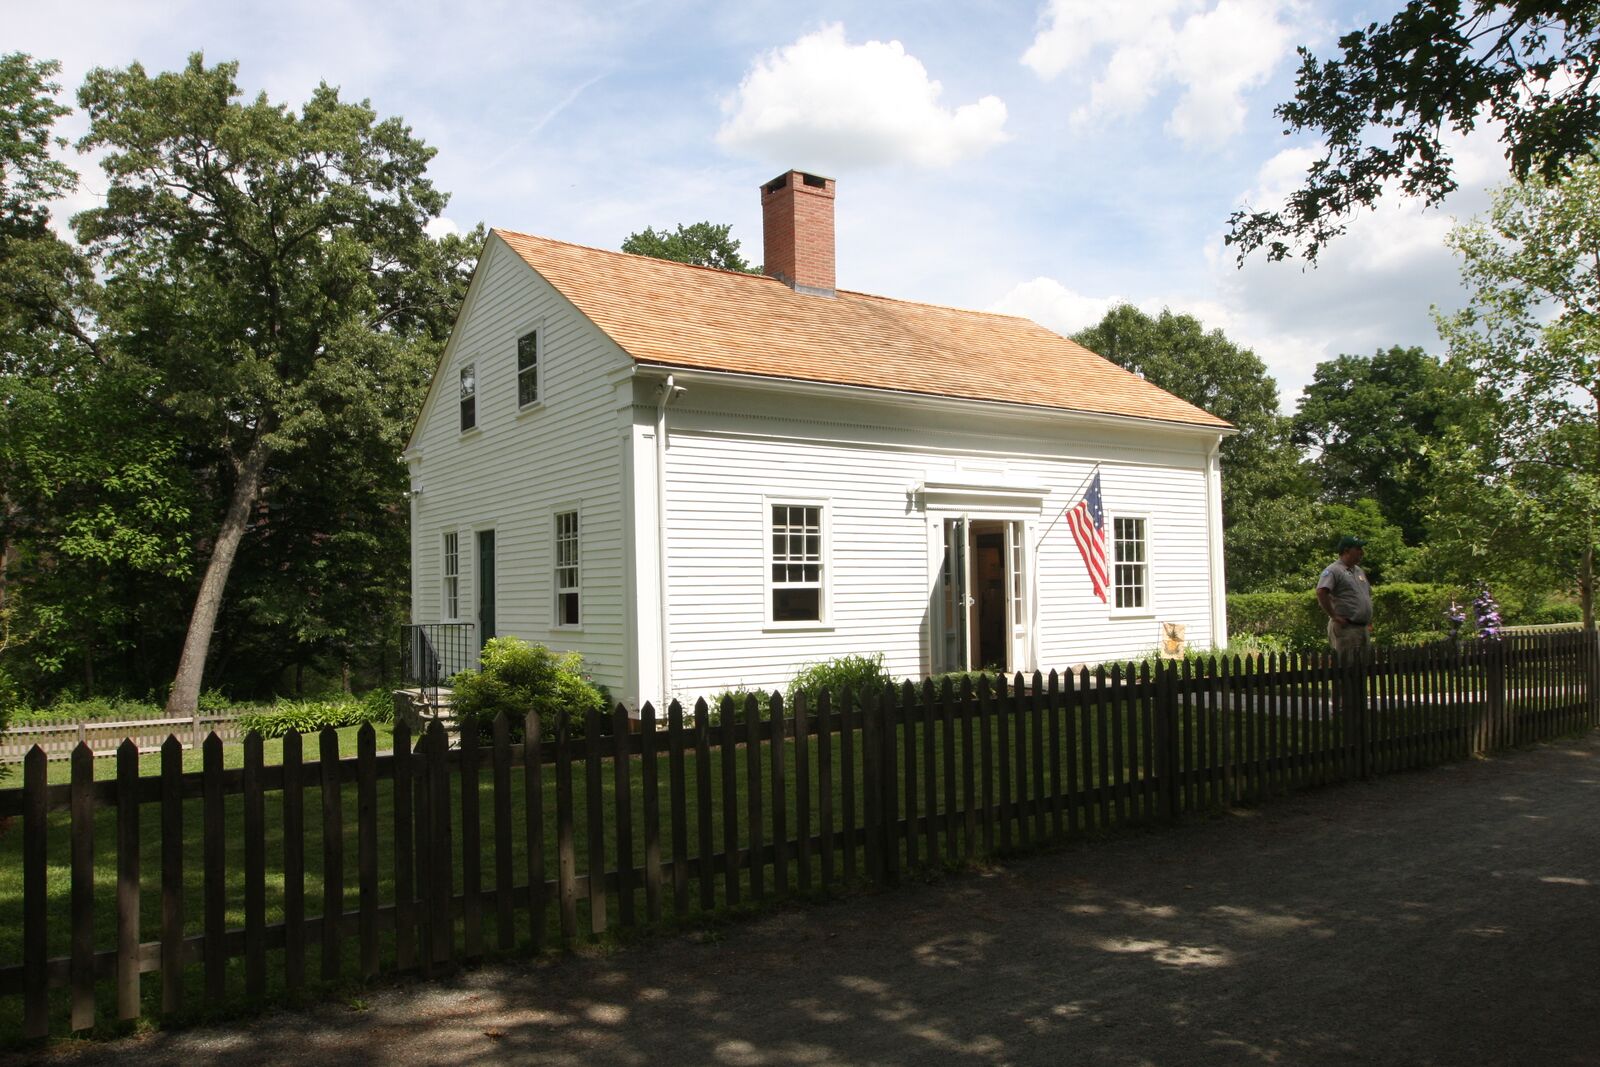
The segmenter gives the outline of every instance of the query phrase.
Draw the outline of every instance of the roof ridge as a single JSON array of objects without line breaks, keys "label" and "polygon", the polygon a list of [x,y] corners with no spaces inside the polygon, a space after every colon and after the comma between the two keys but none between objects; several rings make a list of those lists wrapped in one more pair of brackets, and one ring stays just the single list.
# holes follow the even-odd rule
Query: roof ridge
[{"label": "roof ridge", "polygon": [[681,268],[708,272],[742,278],[771,281],[783,284],[779,279],[766,274],[695,264],[653,256],[597,247],[498,227],[491,227],[491,232],[563,246],[589,252],[597,252],[607,255],[634,259]]}]

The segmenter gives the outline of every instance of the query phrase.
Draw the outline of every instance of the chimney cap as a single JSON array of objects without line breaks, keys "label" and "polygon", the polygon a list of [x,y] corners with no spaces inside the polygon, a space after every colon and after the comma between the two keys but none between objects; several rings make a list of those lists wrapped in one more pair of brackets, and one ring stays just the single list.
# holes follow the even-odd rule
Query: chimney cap
[{"label": "chimney cap", "polygon": [[788,186],[792,177],[799,177],[799,186],[819,189],[825,189],[834,184],[836,179],[797,169],[791,169],[761,185],[763,195],[771,194]]}]

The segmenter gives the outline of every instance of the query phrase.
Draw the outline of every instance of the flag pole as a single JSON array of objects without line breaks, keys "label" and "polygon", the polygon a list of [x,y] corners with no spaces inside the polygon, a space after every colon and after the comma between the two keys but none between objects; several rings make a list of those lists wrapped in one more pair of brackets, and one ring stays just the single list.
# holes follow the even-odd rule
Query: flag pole
[{"label": "flag pole", "polygon": [[1066,498],[1066,502],[1051,523],[1040,536],[1036,542],[1035,549],[1042,545],[1044,540],[1068,509],[1076,503],[1084,488],[1101,468],[1101,462],[1096,462],[1094,466],[1074,491]]},{"label": "flag pole", "polygon": [[1041,651],[1041,641],[1039,629],[1039,568],[1037,562],[1037,554],[1045,539],[1068,509],[1074,504],[1090,481],[1100,471],[1101,463],[1097,461],[1073,493],[1068,496],[1065,504],[1035,543],[1032,558],[1028,560],[1031,598],[1029,635],[1030,654],[1035,672],[1040,669]]}]

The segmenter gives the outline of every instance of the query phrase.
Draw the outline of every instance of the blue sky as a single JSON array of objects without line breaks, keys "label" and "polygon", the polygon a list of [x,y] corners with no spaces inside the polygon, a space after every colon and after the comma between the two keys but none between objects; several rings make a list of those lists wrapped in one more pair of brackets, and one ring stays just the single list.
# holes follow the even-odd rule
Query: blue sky
[{"label": "blue sky", "polygon": [[[1453,222],[1486,210],[1488,189],[1507,180],[1492,129],[1455,145],[1463,188],[1439,210],[1394,201],[1361,218],[1315,269],[1254,259],[1241,270],[1220,240],[1235,206],[1275,204],[1303,172],[1315,143],[1285,136],[1271,108],[1292,94],[1297,44],[1327,55],[1339,33],[1389,15],[1400,3],[1320,0],[946,0],[942,2],[712,2],[340,3],[335,0],[240,3],[71,1],[8,11],[5,47],[60,60],[69,91],[96,65],[174,69],[192,51],[241,62],[240,84],[297,107],[320,79],[407,121],[438,153],[430,173],[451,196],[447,225],[489,224],[612,249],[631,231],[705,219],[730,223],[752,261],[761,259],[758,185],[793,166],[837,178],[838,285],[899,298],[1023,313],[1064,334],[1091,324],[1115,301],[1189,312],[1255,350],[1279,381],[1283,407],[1292,408],[1318,360],[1402,342],[1441,351],[1428,309],[1462,304],[1455,260],[1443,242]],[[77,161],[86,178],[72,208],[91,202],[105,184],[91,161]]]}]

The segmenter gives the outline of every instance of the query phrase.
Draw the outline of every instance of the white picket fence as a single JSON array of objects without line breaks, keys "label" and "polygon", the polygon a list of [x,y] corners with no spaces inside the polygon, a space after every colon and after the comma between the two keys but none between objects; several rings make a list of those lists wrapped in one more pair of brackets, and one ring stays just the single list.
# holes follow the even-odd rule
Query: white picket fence
[{"label": "white picket fence", "polygon": [[124,739],[132,740],[141,753],[158,751],[169,736],[176,736],[185,748],[200,746],[207,735],[215,731],[223,742],[242,741],[244,734],[236,714],[197,714],[189,717],[153,718],[118,721],[103,721],[16,727],[9,730],[0,739],[0,762],[20,762],[34,745],[40,746],[50,760],[66,760],[79,743],[86,743],[97,757],[114,755]]}]

